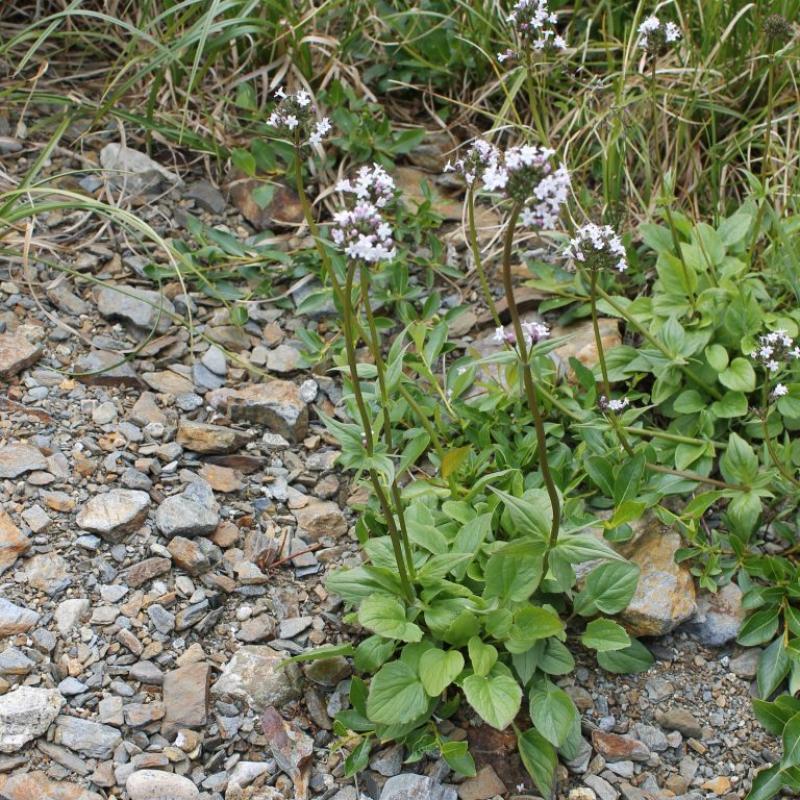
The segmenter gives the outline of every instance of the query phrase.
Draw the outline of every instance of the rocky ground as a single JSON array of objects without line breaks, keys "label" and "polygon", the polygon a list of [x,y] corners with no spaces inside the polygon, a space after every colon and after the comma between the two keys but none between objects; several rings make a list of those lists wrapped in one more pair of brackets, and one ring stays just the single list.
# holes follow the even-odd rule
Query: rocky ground
[{"label": "rocky ground", "polygon": [[[172,282],[159,294],[141,272],[148,260],[122,237],[82,215],[53,212],[38,219],[35,232],[78,277],[35,262],[0,263],[0,797],[4,800],[194,800],[272,800],[307,797],[340,800],[483,800],[536,795],[512,751],[512,739],[464,717],[449,734],[468,738],[481,771],[477,778],[457,782],[442,761],[405,765],[399,747],[379,748],[357,782],[343,780],[342,752],[331,752],[331,717],[346,704],[350,666],[344,658],[279,669],[283,657],[358,634],[341,623],[341,604],[324,589],[328,569],[358,559],[348,481],[336,468],[337,449],[318,421],[318,412],[341,414],[341,391],[334,378],[302,370],[297,330],[325,322],[254,303],[246,326],[235,326],[224,306]],[[562,796],[575,800],[743,798],[754,771],[776,758],[777,746],[754,722],[749,703],[757,653],[740,651],[732,642],[741,614],[735,587],[716,598],[697,597],[689,571],[672,563],[679,537],[648,523],[626,552],[644,570],[640,589],[626,615],[630,628],[648,638],[658,663],[643,676],[612,676],[585,660],[563,683],[583,713],[585,744],[583,755],[561,769]],[[233,205],[207,181],[178,181],[174,174],[112,148],[100,158],[104,167],[134,170],[112,189],[162,234],[173,236],[187,210],[243,239],[263,225],[240,188]],[[96,174],[74,177],[82,191],[97,194],[107,189]],[[592,360],[586,332],[577,329],[571,351]],[[25,150],[3,142],[13,170],[25,167]],[[68,156],[52,170],[86,167]],[[79,226],[89,226],[92,235],[74,247]],[[465,343],[484,336],[466,325]],[[192,311],[192,335],[183,322]]]}]

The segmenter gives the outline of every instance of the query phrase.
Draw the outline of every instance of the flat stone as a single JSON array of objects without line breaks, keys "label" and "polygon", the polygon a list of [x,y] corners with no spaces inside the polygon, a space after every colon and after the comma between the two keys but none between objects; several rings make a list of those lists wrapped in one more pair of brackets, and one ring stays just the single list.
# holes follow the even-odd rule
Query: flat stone
[{"label": "flat stone", "polygon": [[212,488],[203,480],[193,481],[181,494],[171,496],[163,501],[157,510],[155,517],[156,524],[161,533],[170,538],[176,536],[190,537],[206,535],[213,533],[220,521],[219,506],[214,497]]},{"label": "flat stone", "polygon": [[163,703],[159,701],[155,701],[147,703],[129,703],[124,705],[123,709],[123,713],[126,725],[132,728],[141,728],[163,719],[165,711]]},{"label": "flat stone", "polygon": [[205,725],[207,720],[210,678],[210,666],[203,662],[194,662],[164,674],[163,695],[165,714],[162,724],[162,735],[169,737],[180,728],[199,728]]},{"label": "flat stone", "polygon": [[0,675],[6,675],[21,676],[29,674],[36,664],[18,649],[13,647],[9,647],[0,653]]},{"label": "flat stone", "polygon": [[155,556],[150,558],[145,559],[129,567],[119,574],[119,578],[123,583],[132,588],[137,588],[152,579],[169,571],[171,567],[171,560],[168,558]]},{"label": "flat stone", "polygon": [[756,678],[758,665],[762,651],[760,648],[750,648],[738,656],[732,659],[730,663],[730,670],[739,677],[747,679]]},{"label": "flat stone", "polygon": [[198,576],[210,570],[214,564],[222,560],[222,552],[216,545],[204,538],[189,539],[181,536],[175,536],[169,541],[168,548],[174,564],[192,576]]},{"label": "flat stone", "polygon": [[380,795],[380,800],[457,800],[457,793],[455,788],[444,785],[427,776],[410,773],[405,773],[389,778],[386,782]]},{"label": "flat stone", "polygon": [[191,451],[203,454],[230,454],[240,449],[248,442],[250,437],[243,433],[228,427],[197,422],[184,419],[179,424],[176,440],[178,444]]},{"label": "flat stone", "polygon": [[47,469],[47,461],[38,449],[29,445],[21,443],[17,443],[0,447],[0,479],[14,479],[28,472]]},{"label": "flat stone", "polygon": [[6,800],[103,800],[102,796],[78,784],[65,781],[58,781],[50,780],[44,772],[38,771],[9,775],[0,775],[0,795]]},{"label": "flat stone", "polygon": [[298,533],[303,539],[315,542],[324,537],[338,537],[347,533],[348,526],[342,511],[335,502],[327,501],[312,500],[305,507],[293,511],[298,527]]},{"label": "flat stone", "polygon": [[58,715],[65,702],[63,696],[56,690],[23,686],[15,690],[0,696],[0,753],[13,753],[18,751],[28,742],[44,734]]},{"label": "flat stone", "polygon": [[241,475],[235,470],[227,467],[211,464],[204,464],[198,474],[210,484],[214,491],[225,493],[234,493],[242,490],[244,486]]},{"label": "flat stone", "polygon": [[98,534],[107,541],[114,543],[121,543],[128,534],[138,529],[146,519],[150,503],[150,496],[142,491],[122,489],[114,489],[106,493],[95,495],[80,510],[76,518],[77,525],[81,528]]},{"label": "flat stone", "polygon": [[42,350],[40,346],[31,342],[24,336],[17,332],[5,332],[0,335],[0,378],[8,379],[37,362],[42,355]]},{"label": "flat stone", "polygon": [[742,591],[735,583],[731,582],[715,593],[704,592],[699,595],[695,616],[683,627],[705,645],[715,647],[723,645],[735,639],[747,613],[741,604]]},{"label": "flat stone", "polygon": [[[591,368],[598,363],[598,355],[596,341],[591,320],[564,327],[554,326],[551,332],[553,338],[567,337],[567,342],[555,349],[554,353],[565,365],[569,365],[569,360],[574,357],[586,367]],[[612,349],[621,345],[618,320],[611,318],[604,318],[600,317],[598,323],[603,350],[606,354]],[[575,381],[576,377],[570,366],[565,367],[571,380]]]},{"label": "flat stone", "polygon": [[692,713],[684,709],[675,708],[662,712],[656,712],[656,721],[663,729],[678,731],[684,736],[688,738],[700,738],[702,735],[702,725]]},{"label": "flat stone", "polygon": [[239,648],[225,666],[221,675],[211,688],[212,697],[224,699],[228,698],[248,701],[251,707],[259,711],[269,706],[279,707],[301,695],[300,674],[296,664],[281,665],[285,660],[285,655],[265,645],[250,645]]},{"label": "flat stone", "polygon": [[158,163],[142,152],[116,142],[105,144],[100,153],[100,163],[104,170],[105,180],[118,189],[124,189],[130,194],[134,195],[157,190],[162,183],[171,184],[182,184],[180,177]]},{"label": "flat stone", "polygon": [[645,744],[631,737],[605,732],[597,729],[592,731],[592,743],[596,750],[609,762],[615,762],[628,760],[640,762],[646,762],[650,756],[650,751]]},{"label": "flat stone", "polygon": [[86,598],[72,598],[63,601],[58,605],[54,613],[54,618],[59,634],[63,637],[68,636],[73,629],[77,627],[88,614],[90,607],[90,600]]},{"label": "flat stone", "polygon": [[38,613],[30,609],[15,604],[5,598],[0,596],[0,638],[26,632],[36,625],[40,617]]},{"label": "flat stone", "polygon": [[301,441],[306,435],[308,428],[308,408],[301,396],[298,386],[292,382],[277,379],[264,383],[251,385],[219,395],[221,402],[227,409],[233,422],[246,422],[263,426],[291,441]]},{"label": "flat stone", "polygon": [[158,405],[156,401],[156,396],[151,392],[142,392],[131,410],[129,414],[129,419],[133,422],[143,427],[149,424],[154,423],[164,425],[168,424],[168,419],[167,415]]},{"label": "flat stone", "polygon": [[176,396],[184,394],[189,394],[194,392],[194,385],[192,380],[187,377],[170,370],[164,370],[155,372],[147,372],[142,374],[142,380],[154,391],[161,394],[171,394]]},{"label": "flat stone", "polygon": [[226,204],[225,199],[221,192],[207,180],[201,179],[191,184],[187,189],[185,197],[194,201],[197,206],[209,212],[216,214],[222,214],[226,208]]},{"label": "flat stone", "polygon": [[265,185],[263,180],[257,177],[245,177],[239,174],[229,184],[230,197],[242,215],[258,232],[277,226],[286,226],[293,227],[303,219],[302,205],[295,191],[283,183],[271,181],[274,191],[269,203],[263,206],[256,200],[255,191]]},{"label": "flat stone", "polygon": [[132,388],[140,388],[143,383],[130,363],[117,353],[101,350],[93,350],[79,358],[75,367],[78,379],[86,384],[100,386],[114,386]]},{"label": "flat stone", "polygon": [[344,656],[335,656],[330,658],[320,659],[309,662],[304,669],[304,673],[307,679],[321,686],[333,688],[352,674],[352,668],[349,661]]},{"label": "flat stone", "polygon": [[[22,512],[21,517],[35,535],[46,530],[50,525],[52,521],[48,514],[44,510],[41,506],[35,504]],[[0,514],[0,561],[2,561],[2,514]],[[0,573],[3,567],[0,564]]]},{"label": "flat stone", "polygon": [[27,580],[28,585],[43,592],[54,594],[61,590],[70,583],[69,574],[69,564],[64,558],[55,553],[43,553],[34,556],[26,561],[23,572]]},{"label": "flat stone", "polygon": [[309,616],[303,616],[301,617],[292,617],[282,620],[279,625],[279,635],[281,639],[291,639],[303,632],[313,623],[313,617]]},{"label": "flat stone", "polygon": [[116,728],[86,719],[62,715],[57,717],[54,740],[56,744],[60,744],[85,756],[103,759],[107,759],[111,757],[115,748],[122,740],[121,734]]},{"label": "flat stone", "polygon": [[301,368],[302,362],[301,353],[297,348],[287,344],[281,344],[268,352],[266,368],[271,372],[284,373],[289,373],[294,372]]},{"label": "flat stone", "polygon": [[269,614],[261,614],[243,622],[236,634],[236,638],[247,643],[254,643],[273,638],[275,631],[275,623]]},{"label": "flat stone", "polygon": [[583,779],[584,783],[595,792],[598,800],[618,800],[620,793],[607,781],[603,778],[597,775],[586,775]]},{"label": "flat stone", "polygon": [[621,614],[621,619],[631,634],[635,636],[664,636],[692,617],[696,610],[694,581],[687,565],[675,563],[675,554],[682,545],[680,534],[663,526],[653,518],[646,518],[643,524],[642,533],[621,549],[622,554],[639,566],[641,571],[636,591],[629,605]]},{"label": "flat stone", "polygon": [[173,773],[156,770],[144,769],[133,772],[126,780],[125,787],[129,800],[197,800],[200,795],[199,790],[192,781],[185,777]]},{"label": "flat stone", "polygon": [[[0,574],[13,565],[19,556],[27,552],[31,544],[29,538],[23,534],[4,510],[0,507]],[[2,463],[2,455],[0,451],[0,466]]]}]

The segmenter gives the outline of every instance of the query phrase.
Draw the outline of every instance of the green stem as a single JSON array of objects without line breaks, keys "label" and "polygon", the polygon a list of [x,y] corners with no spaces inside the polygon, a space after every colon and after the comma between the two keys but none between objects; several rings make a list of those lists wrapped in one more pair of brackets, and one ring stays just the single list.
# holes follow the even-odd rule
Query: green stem
[{"label": "green stem", "polygon": [[491,293],[481,257],[477,236],[474,208],[474,184],[470,184],[467,196],[467,204],[469,235],[469,241],[474,263],[479,279],[484,299],[490,311],[496,326],[500,326],[501,322],[494,299]]},{"label": "green stem", "polygon": [[521,210],[521,203],[515,203],[508,221],[503,250],[502,272],[505,294],[516,341],[527,400],[533,418],[537,440],[539,465],[552,508],[552,521],[548,545],[543,561],[543,575],[547,574],[549,552],[556,546],[560,525],[560,501],[557,488],[548,463],[546,434],[533,380],[524,333],[518,308],[516,304],[511,274],[511,257],[516,226]]},{"label": "green stem", "polygon": [[771,460],[782,476],[795,486],[800,488],[800,480],[790,473],[779,457],[769,432],[768,420],[769,410],[768,394],[769,388],[769,381],[765,377],[762,390],[762,411],[761,418],[765,441]]},{"label": "green stem", "polygon": [[[360,267],[360,283],[362,303],[364,307],[369,333],[368,343],[376,366],[383,416],[383,427],[386,444],[389,452],[393,452],[393,439],[391,427],[390,411],[391,405],[389,400],[380,340],[369,297],[369,271],[363,263]],[[415,578],[415,570],[405,518],[403,504],[395,474],[392,479],[390,490],[396,511],[401,534],[408,572],[412,580]]]},{"label": "green stem", "polygon": [[[614,300],[599,285],[596,292],[641,335],[671,361],[676,357],[655,337],[640,323]],[[722,395],[715,387],[709,386],[701,379],[687,366],[678,364],[677,366],[685,376],[717,400],[721,399]]]},{"label": "green stem", "polygon": [[[353,260],[348,266],[342,309],[346,352],[355,400],[362,423],[365,449],[370,460],[374,454],[374,437],[370,418],[361,390],[355,346],[357,334],[355,328],[352,305],[352,289],[357,262]],[[396,561],[401,584],[409,602],[414,602],[414,593],[409,579],[404,556],[404,550],[401,535],[397,528],[391,506],[376,471],[370,467],[368,471],[370,481],[385,518]]]}]

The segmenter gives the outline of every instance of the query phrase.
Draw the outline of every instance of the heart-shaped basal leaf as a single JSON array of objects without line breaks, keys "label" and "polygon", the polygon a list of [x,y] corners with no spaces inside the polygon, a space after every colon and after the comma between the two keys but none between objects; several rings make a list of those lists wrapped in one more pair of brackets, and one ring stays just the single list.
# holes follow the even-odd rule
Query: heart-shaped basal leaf
[{"label": "heart-shaped basal leaf", "polygon": [[478,636],[473,636],[468,643],[468,650],[473,670],[476,675],[483,676],[488,675],[494,665],[497,661],[498,655],[496,648],[489,644],[484,643]]},{"label": "heart-shaped basal leaf", "polygon": [[411,722],[424,714],[428,706],[428,698],[422,683],[414,670],[405,662],[397,660],[384,665],[374,676],[370,684],[367,702],[367,714],[371,721],[389,725]]},{"label": "heart-shaped basal leaf", "polygon": [[430,697],[437,697],[451,684],[464,668],[464,657],[459,651],[455,650],[446,651],[435,648],[424,652],[419,661],[419,671],[420,679],[425,690]]},{"label": "heart-shaped basal leaf", "polygon": [[645,671],[654,663],[654,658],[648,649],[636,639],[632,639],[630,646],[619,650],[603,652],[598,652],[597,657],[598,664],[607,671],[615,673],[637,673]]},{"label": "heart-shaped basal leaf", "polygon": [[418,642],[422,637],[422,630],[416,625],[407,621],[405,608],[399,600],[387,595],[375,594],[366,598],[362,601],[358,611],[358,622],[369,630],[382,636],[408,642]]},{"label": "heart-shaped basal leaf", "polygon": [[557,764],[557,756],[554,748],[542,735],[532,728],[522,733],[518,732],[517,737],[518,750],[523,764],[543,797],[550,798],[554,795],[555,785],[555,776]]},{"label": "heart-shaped basal leaf", "polygon": [[487,676],[471,675],[464,680],[463,685],[464,694],[472,707],[486,723],[499,730],[503,730],[512,722],[519,711],[521,705],[522,693],[520,686],[511,676],[501,674]]},{"label": "heart-shaped basal leaf", "polygon": [[623,627],[611,620],[602,618],[590,621],[581,637],[582,644],[599,652],[605,652],[626,649],[631,643],[630,637]]},{"label": "heart-shaped basal leaf", "polygon": [[575,612],[583,616],[589,616],[599,612],[613,614],[620,612],[627,606],[635,592],[638,581],[639,569],[636,565],[629,562],[614,561],[600,565],[591,571],[586,578],[584,588],[576,595],[573,605]]},{"label": "heart-shaped basal leaf", "polygon": [[531,718],[538,732],[556,747],[562,747],[570,738],[580,724],[580,716],[570,696],[563,690],[557,687],[549,681],[545,681],[539,686],[532,689],[529,696],[530,702],[529,707]]}]

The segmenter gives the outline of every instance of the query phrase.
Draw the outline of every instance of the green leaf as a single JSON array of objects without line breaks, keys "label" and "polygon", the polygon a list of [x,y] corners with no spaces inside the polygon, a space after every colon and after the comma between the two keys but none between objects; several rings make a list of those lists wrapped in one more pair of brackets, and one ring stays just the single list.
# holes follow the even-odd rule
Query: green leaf
[{"label": "green leaf", "polygon": [[468,750],[468,743],[465,741],[448,741],[441,744],[440,751],[441,755],[449,766],[457,773],[466,777],[474,777],[476,774],[476,769],[474,761]]},{"label": "green leaf", "polygon": [[647,648],[636,639],[632,639],[630,646],[624,649],[604,652],[598,652],[597,659],[600,666],[607,671],[615,673],[634,673],[646,671],[654,662],[653,656]]},{"label": "green leaf", "polygon": [[777,631],[779,622],[779,610],[776,606],[757,611],[746,619],[740,630],[737,640],[739,644],[746,646],[755,646],[771,640]]},{"label": "green leaf", "polygon": [[402,588],[396,575],[387,570],[366,566],[347,569],[338,570],[329,575],[326,581],[326,587],[347,602],[354,604],[376,593],[386,592],[400,596],[402,592]]},{"label": "green leaf", "polygon": [[490,644],[485,643],[477,636],[473,636],[468,643],[468,650],[473,670],[477,675],[484,676],[488,675],[494,665],[497,661],[498,655],[497,649]]},{"label": "green leaf", "polygon": [[737,484],[749,485],[757,478],[759,467],[758,458],[750,445],[736,433],[731,433],[728,440],[728,446],[720,461],[720,469],[725,480],[730,483]]},{"label": "green leaf", "polygon": [[407,621],[405,607],[398,599],[385,595],[376,594],[364,599],[358,611],[358,620],[361,625],[377,634],[389,638],[398,639],[405,642],[419,642],[422,637],[422,630],[415,624]]},{"label": "green leaf", "polygon": [[428,697],[423,686],[416,673],[409,665],[402,661],[396,660],[384,665],[371,680],[367,704],[368,716],[372,721],[390,725],[411,722],[426,713],[428,706]]},{"label": "green leaf", "polygon": [[536,643],[535,647],[539,650],[538,657],[538,666],[546,673],[550,675],[562,675],[570,673],[575,668],[575,663],[574,658],[566,645],[554,638],[550,638]]},{"label": "green leaf", "polygon": [[365,737],[361,742],[348,756],[345,760],[345,777],[349,778],[365,769],[368,765],[371,746],[371,741],[369,737]]},{"label": "green leaf", "polygon": [[762,771],[754,778],[751,789],[745,800],[769,800],[779,793],[783,787],[784,781],[779,764]]},{"label": "green leaf", "polygon": [[750,362],[741,356],[733,359],[727,368],[720,373],[718,377],[723,386],[734,391],[752,392],[755,388],[756,382],[756,377],[755,372]]},{"label": "green leaf", "polygon": [[701,411],[707,407],[708,401],[696,390],[690,389],[680,393],[673,402],[673,406],[676,412],[683,414],[692,414]]},{"label": "green leaf", "polygon": [[777,703],[770,702],[756,698],[752,701],[754,714],[761,725],[770,733],[775,736],[781,736],[788,720],[793,716],[792,710],[780,707]]},{"label": "green leaf", "polygon": [[521,498],[512,495],[497,489],[492,490],[501,498],[507,510],[516,536],[533,536],[546,542],[549,535],[552,521],[552,510],[548,495],[544,490],[536,489],[526,491]]},{"label": "green leaf", "polygon": [[522,762],[535,784],[540,794],[546,798],[550,798],[554,795],[555,787],[555,778],[557,763],[557,754],[552,745],[539,733],[532,728],[522,733],[517,731],[517,739],[518,749]]},{"label": "green leaf", "polygon": [[437,648],[428,650],[422,654],[419,664],[419,675],[424,688],[428,695],[437,697],[451,684],[464,668],[464,659],[461,653],[456,650],[445,651]]},{"label": "green leaf", "polygon": [[486,723],[499,730],[505,729],[515,718],[521,705],[522,692],[518,683],[510,675],[497,674],[489,676],[471,675],[463,681],[463,690],[467,700],[473,708]]},{"label": "green leaf", "polygon": [[255,177],[257,169],[255,158],[248,150],[237,148],[231,151],[231,160],[235,168],[239,170],[249,177]]},{"label": "green leaf", "polygon": [[638,501],[628,500],[615,507],[613,516],[602,524],[606,530],[612,530],[620,526],[634,521],[640,518],[646,508],[646,503]]},{"label": "green leaf", "polygon": [[725,246],[730,247],[744,239],[750,229],[751,219],[749,215],[745,213],[736,212],[731,216],[722,221],[717,230],[720,239]]},{"label": "green leaf", "polygon": [[719,344],[714,344],[707,347],[704,352],[707,360],[709,364],[716,372],[720,373],[726,369],[729,363],[729,358],[726,348]]},{"label": "green leaf", "polygon": [[360,672],[373,673],[393,654],[396,646],[394,641],[377,635],[372,635],[361,642],[356,649],[354,659],[355,668]]},{"label": "green leaf", "polygon": [[516,542],[495,553],[488,559],[485,570],[485,586],[484,595],[488,598],[497,597],[516,602],[524,601],[537,589],[542,577],[544,543],[533,541],[523,548]]},{"label": "green leaf", "polygon": [[530,605],[527,605],[515,612],[513,625],[509,636],[505,644],[507,650],[512,653],[521,653],[527,651],[534,642],[562,634],[564,630],[564,624],[557,614],[547,609]]},{"label": "green leaf", "polygon": [[529,709],[531,718],[538,732],[553,745],[558,748],[564,745],[572,734],[576,726],[580,726],[580,716],[570,696],[563,690],[557,687],[549,681],[545,681],[541,687],[535,688],[530,692],[529,698],[530,702]]},{"label": "green leaf", "polygon": [[783,731],[782,737],[783,745],[783,756],[781,762],[782,769],[784,768],[800,765],[800,713],[792,716],[787,722]]},{"label": "green leaf", "polygon": [[745,416],[748,412],[748,403],[746,395],[741,392],[732,392],[730,391],[725,393],[721,399],[711,404],[711,411],[717,417],[723,419],[730,419]]},{"label": "green leaf", "polygon": [[602,618],[590,621],[581,637],[581,641],[584,646],[603,652],[625,649],[631,645],[631,638],[622,626],[610,620]]},{"label": "green leaf", "polygon": [[639,574],[638,566],[629,562],[611,562],[599,566],[592,570],[586,578],[584,588],[576,595],[573,605],[575,612],[583,616],[590,616],[598,611],[608,614],[615,614],[627,607],[636,590]]},{"label": "green leaf", "polygon": [[788,674],[791,667],[791,661],[783,645],[783,638],[779,636],[762,652],[757,669],[757,687],[762,698],[767,698],[775,691]]}]

